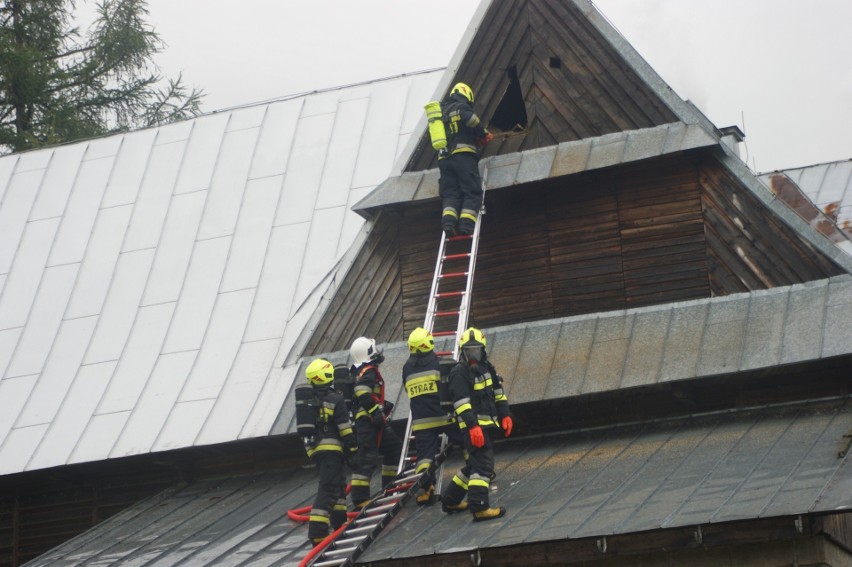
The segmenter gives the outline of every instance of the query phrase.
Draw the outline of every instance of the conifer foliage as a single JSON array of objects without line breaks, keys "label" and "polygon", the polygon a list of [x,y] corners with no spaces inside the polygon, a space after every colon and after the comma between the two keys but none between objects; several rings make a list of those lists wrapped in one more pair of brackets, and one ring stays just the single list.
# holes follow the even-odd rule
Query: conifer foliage
[{"label": "conifer foliage", "polygon": [[99,0],[96,18],[85,34],[73,25],[77,0],[0,0],[0,148],[6,151],[16,151],[140,127],[159,125],[197,115],[203,92],[186,87],[180,75],[175,79],[163,79],[158,72],[152,58],[164,48],[164,44],[146,20],[148,13],[146,0]]}]

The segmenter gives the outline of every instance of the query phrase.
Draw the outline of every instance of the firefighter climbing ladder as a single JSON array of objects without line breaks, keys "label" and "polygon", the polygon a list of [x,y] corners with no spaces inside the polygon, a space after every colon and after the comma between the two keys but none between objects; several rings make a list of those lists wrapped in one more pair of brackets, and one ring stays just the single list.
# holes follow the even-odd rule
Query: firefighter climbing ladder
[{"label": "firefighter climbing ladder", "polygon": [[[453,351],[435,352],[439,356],[449,356],[458,359],[458,343],[456,339],[467,327],[482,218],[485,214],[484,195],[487,166],[483,178],[483,203],[472,235],[447,236],[442,233],[438,256],[432,281],[424,327],[436,337],[453,336]],[[300,565],[311,565],[315,567],[349,566],[359,557],[405,504],[418,491],[421,473],[415,473],[416,456],[409,450],[413,439],[411,413],[409,412],[396,479],[373,497],[356,518],[342,527],[313,550]],[[444,438],[439,455],[435,458],[435,466],[440,467],[447,454],[447,444]],[[442,329],[447,326],[442,323],[456,318],[455,330],[433,330],[439,322]],[[446,304],[460,299],[457,309],[446,308]],[[459,271],[458,263],[467,259],[467,266]]]}]

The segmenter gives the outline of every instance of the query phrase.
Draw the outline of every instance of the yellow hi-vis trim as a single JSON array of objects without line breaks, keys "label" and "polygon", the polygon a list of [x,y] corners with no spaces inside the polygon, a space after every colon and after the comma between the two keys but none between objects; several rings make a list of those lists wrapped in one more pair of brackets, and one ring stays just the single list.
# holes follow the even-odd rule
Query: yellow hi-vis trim
[{"label": "yellow hi-vis trim", "polygon": [[408,380],[405,384],[406,390],[409,398],[413,398],[425,394],[438,394],[438,382],[441,377],[437,374],[430,374],[428,375]]},{"label": "yellow hi-vis trim", "polygon": [[369,480],[358,479],[352,478],[351,483],[352,486],[367,486],[371,485]]},{"label": "yellow hi-vis trim", "polygon": [[469,487],[482,487],[488,489],[489,487],[489,482],[486,480],[475,478],[471,478],[469,481]]},{"label": "yellow hi-vis trim", "polygon": [[466,490],[468,489],[468,484],[456,475],[455,475],[452,480],[455,484]]},{"label": "yellow hi-vis trim", "polygon": [[309,521],[312,522],[322,523],[329,524],[330,522],[329,518],[327,516],[311,515],[309,517]]},{"label": "yellow hi-vis trim", "polygon": [[451,216],[455,218],[458,218],[458,212],[453,208],[445,208],[444,210],[443,208],[442,216]]}]

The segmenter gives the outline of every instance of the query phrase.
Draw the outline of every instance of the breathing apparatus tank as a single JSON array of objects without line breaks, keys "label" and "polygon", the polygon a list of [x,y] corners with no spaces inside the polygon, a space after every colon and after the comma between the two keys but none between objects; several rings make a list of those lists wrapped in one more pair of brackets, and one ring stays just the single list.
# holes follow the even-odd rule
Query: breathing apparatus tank
[{"label": "breathing apparatus tank", "polygon": [[439,101],[431,101],[425,105],[425,110],[427,117],[429,134],[433,149],[439,151],[447,149],[447,138],[446,131],[442,117],[442,110]]}]

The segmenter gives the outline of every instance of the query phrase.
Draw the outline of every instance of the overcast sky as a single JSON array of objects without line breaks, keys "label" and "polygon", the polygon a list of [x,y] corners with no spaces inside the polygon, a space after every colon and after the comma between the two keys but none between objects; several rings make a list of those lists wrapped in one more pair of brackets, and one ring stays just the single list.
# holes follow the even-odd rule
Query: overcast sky
[{"label": "overcast sky", "polygon": [[[599,9],[679,95],[694,102],[718,127],[737,125],[746,132],[745,160],[759,172],[852,158],[852,0],[594,0]],[[149,0],[149,21],[169,46],[157,59],[164,75],[175,76],[182,71],[185,79],[208,93],[203,106],[206,112],[328,87],[446,66],[477,6],[479,0]]]}]

